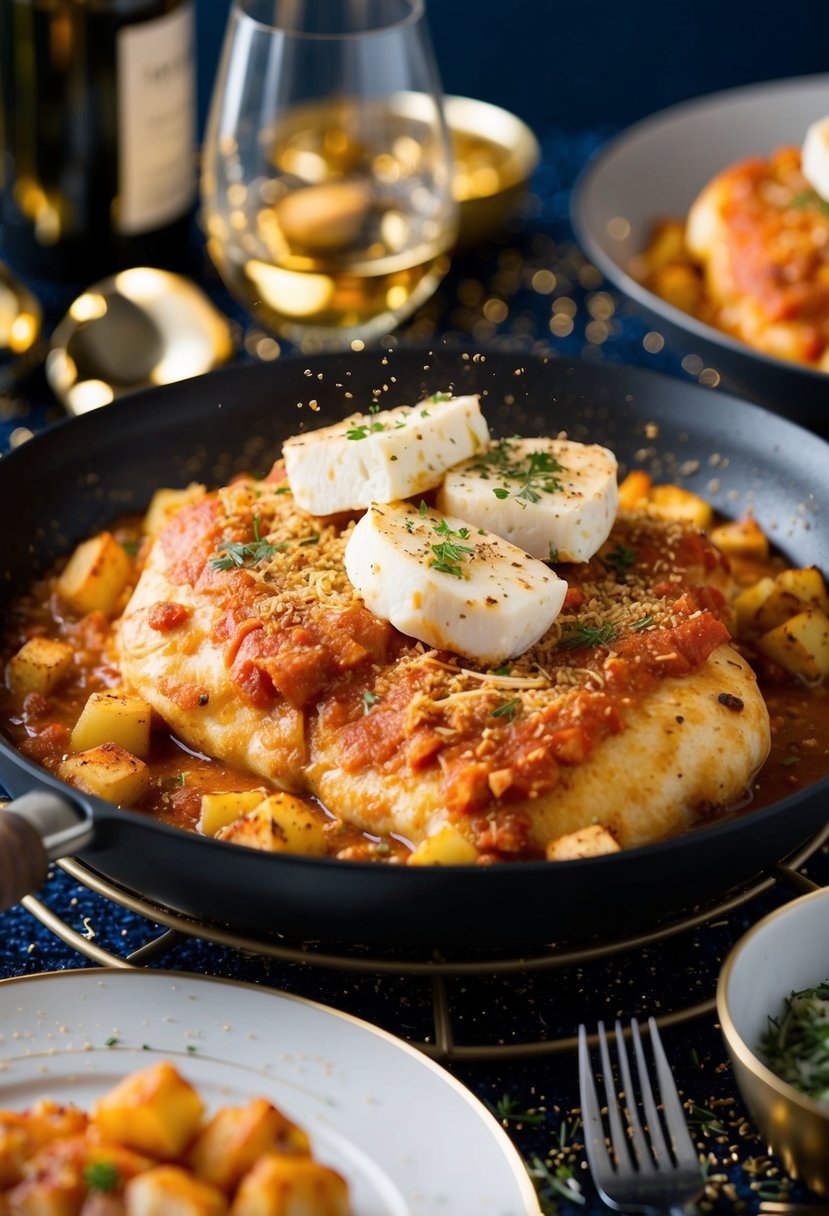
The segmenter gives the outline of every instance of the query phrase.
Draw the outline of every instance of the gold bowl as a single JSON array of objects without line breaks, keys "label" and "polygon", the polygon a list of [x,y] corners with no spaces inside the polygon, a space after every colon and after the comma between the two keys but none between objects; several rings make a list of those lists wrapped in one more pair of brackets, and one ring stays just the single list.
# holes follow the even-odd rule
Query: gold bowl
[{"label": "gold bowl", "polygon": [[717,990],[717,1012],[741,1094],[769,1149],[781,1159],[788,1172],[820,1195],[829,1195],[829,1106],[818,1103],[778,1077],[763,1062],[757,1053],[769,1016],[778,1017],[783,1011],[785,998],[793,992],[814,987],[829,977],[829,887],[795,900],[764,918],[735,945],[722,967]]},{"label": "gold bowl", "polygon": [[515,210],[540,159],[539,143],[530,128],[514,114],[492,104],[474,99],[451,95],[444,98],[444,110],[453,145],[455,164],[452,190],[460,208],[459,231],[456,248],[462,251],[494,236]]}]

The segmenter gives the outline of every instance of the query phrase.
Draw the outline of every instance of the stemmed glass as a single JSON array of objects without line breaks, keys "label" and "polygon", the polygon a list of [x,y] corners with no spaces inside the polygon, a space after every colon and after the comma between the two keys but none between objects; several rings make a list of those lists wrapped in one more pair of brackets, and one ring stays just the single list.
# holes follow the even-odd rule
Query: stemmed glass
[{"label": "stemmed glass", "polygon": [[446,270],[457,227],[457,211],[452,192],[452,153],[441,106],[440,87],[421,0],[234,0],[210,113],[203,154],[202,200],[209,252],[229,289],[266,328],[308,350],[342,347],[385,334],[431,295]]}]

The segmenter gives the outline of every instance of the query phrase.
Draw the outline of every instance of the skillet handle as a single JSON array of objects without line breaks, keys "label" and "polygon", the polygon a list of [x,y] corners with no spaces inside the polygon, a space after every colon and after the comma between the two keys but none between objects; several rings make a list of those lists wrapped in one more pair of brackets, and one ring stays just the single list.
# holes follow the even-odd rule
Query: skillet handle
[{"label": "skillet handle", "polygon": [[37,789],[7,804],[0,816],[0,910],[6,910],[43,885],[50,861],[80,850],[91,842],[93,833],[91,817],[70,801],[51,791]]}]

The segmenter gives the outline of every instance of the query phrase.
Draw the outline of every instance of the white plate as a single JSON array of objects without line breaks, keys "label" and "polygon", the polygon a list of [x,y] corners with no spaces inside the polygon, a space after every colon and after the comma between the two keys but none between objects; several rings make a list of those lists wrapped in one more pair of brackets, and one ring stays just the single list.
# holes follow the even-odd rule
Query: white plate
[{"label": "white plate", "polygon": [[505,1132],[480,1103],[448,1073],[402,1041],[362,1021],[310,1001],[243,984],[167,972],[82,970],[8,980],[0,984],[0,1108],[21,1108],[46,1095],[86,1107],[124,1075],[158,1058],[170,1059],[199,1090],[210,1108],[260,1095],[268,1098],[311,1134],[315,1156],[342,1172],[350,1184],[354,1216],[446,1216],[470,1212],[478,1216],[538,1216],[540,1210],[532,1183]]},{"label": "white plate", "polygon": [[[637,283],[626,270],[632,258],[645,248],[653,222],[664,217],[682,218],[703,186],[719,171],[749,156],[766,154],[783,145],[801,145],[808,124],[829,113],[829,74],[762,83],[713,94],[666,109],[632,126],[599,150],[574,188],[571,211],[573,224],[582,248],[603,274],[648,312],[688,338],[683,353],[697,350],[694,339],[703,344],[700,353],[721,356],[715,365],[733,387],[773,407],[778,403],[765,397],[762,376],[773,368],[792,377],[795,390],[827,392],[825,374],[752,351],[750,347],[677,309]],[[773,392],[778,395],[782,387],[775,382]],[[750,359],[757,371],[746,365]]]}]

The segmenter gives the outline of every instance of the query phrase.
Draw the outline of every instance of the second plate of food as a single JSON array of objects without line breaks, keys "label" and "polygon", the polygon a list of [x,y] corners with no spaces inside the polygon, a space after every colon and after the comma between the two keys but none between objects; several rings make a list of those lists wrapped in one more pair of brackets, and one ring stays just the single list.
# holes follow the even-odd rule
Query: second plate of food
[{"label": "second plate of food", "polygon": [[[634,125],[603,147],[585,170],[573,193],[572,218],[580,244],[599,269],[638,306],[682,355],[696,355],[721,378],[722,385],[821,432],[829,426],[829,378],[817,366],[790,360],[754,347],[672,303],[645,285],[636,271],[636,261],[646,251],[656,225],[665,220],[684,221],[697,196],[716,174],[752,157],[766,157],[782,147],[801,148],[808,127],[829,113],[829,76],[824,75],[762,83],[707,96],[672,107]],[[793,202],[801,216],[805,216],[804,193],[796,190]],[[822,210],[819,199],[814,206],[817,215]]]}]

